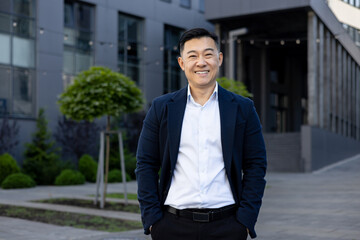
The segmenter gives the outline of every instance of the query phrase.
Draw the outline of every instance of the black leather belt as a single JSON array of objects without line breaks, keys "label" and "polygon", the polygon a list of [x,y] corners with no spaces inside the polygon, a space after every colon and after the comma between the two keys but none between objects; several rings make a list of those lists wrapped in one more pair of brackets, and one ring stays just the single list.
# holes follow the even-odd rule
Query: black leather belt
[{"label": "black leather belt", "polygon": [[236,205],[232,205],[224,207],[217,209],[187,209],[181,210],[174,208],[170,206],[165,206],[166,211],[172,214],[189,219],[190,219],[196,222],[208,222],[225,218],[235,214],[236,210]]}]

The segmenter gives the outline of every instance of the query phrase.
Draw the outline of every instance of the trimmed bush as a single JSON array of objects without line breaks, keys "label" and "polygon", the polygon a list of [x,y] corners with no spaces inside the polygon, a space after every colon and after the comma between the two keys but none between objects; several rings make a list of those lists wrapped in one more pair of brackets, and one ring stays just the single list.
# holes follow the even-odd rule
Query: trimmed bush
[{"label": "trimmed bush", "polygon": [[97,166],[98,165],[96,162],[90,155],[86,154],[85,154],[79,159],[78,169],[85,177],[86,181],[92,182],[96,182]]},{"label": "trimmed bush", "polygon": [[[122,182],[122,173],[121,171],[117,169],[112,169],[114,170],[109,171],[108,177],[108,181],[109,183]],[[131,180],[131,178],[126,172],[126,180],[127,182]]]},{"label": "trimmed bush", "polygon": [[57,176],[55,181],[55,185],[77,185],[84,184],[85,182],[85,177],[79,172],[74,170],[66,169],[61,172],[59,176]]},{"label": "trimmed bush", "polygon": [[16,173],[20,172],[20,170],[15,159],[9,154],[7,153],[3,153],[5,154],[0,155],[0,185],[6,177],[14,173]]},{"label": "trimmed bush", "polygon": [[3,189],[7,189],[24,188],[30,188],[36,186],[36,184],[34,180],[30,177],[29,176],[22,173],[15,173],[10,175],[2,182],[1,186]]},{"label": "trimmed bush", "polygon": [[45,117],[44,109],[40,109],[36,123],[36,130],[32,138],[32,142],[26,144],[25,157],[22,167],[22,171],[26,174],[33,178],[37,184],[42,185],[49,185],[53,184],[56,176],[59,175],[62,170],[58,152],[61,150],[55,147],[55,142],[52,138],[52,136],[47,126],[48,123]]}]

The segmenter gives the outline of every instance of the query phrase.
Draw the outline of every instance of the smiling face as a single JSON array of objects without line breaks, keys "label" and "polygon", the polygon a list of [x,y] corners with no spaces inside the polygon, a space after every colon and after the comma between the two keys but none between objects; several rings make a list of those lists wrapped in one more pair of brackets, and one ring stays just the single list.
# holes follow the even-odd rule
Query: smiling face
[{"label": "smiling face", "polygon": [[205,89],[214,87],[215,85],[217,74],[222,63],[223,57],[222,53],[218,51],[217,47],[214,40],[209,37],[202,37],[200,38],[194,38],[185,42],[184,47],[181,53],[181,57],[178,58],[178,62],[182,70],[184,71],[189,83],[190,88]]}]

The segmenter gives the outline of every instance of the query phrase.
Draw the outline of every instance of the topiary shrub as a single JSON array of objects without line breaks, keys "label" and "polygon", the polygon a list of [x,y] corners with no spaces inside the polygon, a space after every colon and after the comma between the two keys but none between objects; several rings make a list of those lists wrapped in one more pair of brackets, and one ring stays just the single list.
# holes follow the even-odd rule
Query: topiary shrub
[{"label": "topiary shrub", "polygon": [[57,176],[55,181],[55,185],[77,185],[84,184],[85,182],[85,177],[79,172],[74,170],[68,169],[66,169],[61,172],[59,176]]},{"label": "topiary shrub", "polygon": [[9,154],[7,153],[3,153],[5,154],[0,155],[0,185],[4,179],[11,174],[20,172],[20,170],[15,159]]},{"label": "topiary shrub", "polygon": [[3,189],[7,189],[24,188],[30,188],[36,186],[36,184],[34,180],[30,177],[29,176],[22,173],[15,173],[8,176],[7,177],[2,183],[1,186]]},{"label": "topiary shrub", "polygon": [[[112,169],[114,170],[109,171],[108,177],[108,181],[109,183],[122,182],[122,174],[121,170],[117,169]],[[126,180],[127,182],[131,180],[131,178],[126,172]]]},{"label": "topiary shrub", "polygon": [[91,156],[87,154],[85,154],[79,159],[78,169],[85,177],[86,181],[93,182],[97,181],[96,180],[97,168],[97,164]]}]

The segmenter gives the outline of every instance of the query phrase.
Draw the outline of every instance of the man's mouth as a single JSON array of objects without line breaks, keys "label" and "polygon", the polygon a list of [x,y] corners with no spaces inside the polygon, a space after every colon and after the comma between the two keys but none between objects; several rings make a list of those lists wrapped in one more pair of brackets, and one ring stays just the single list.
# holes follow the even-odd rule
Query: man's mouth
[{"label": "man's mouth", "polygon": [[207,70],[205,71],[195,71],[196,74],[206,74],[210,72]]}]

